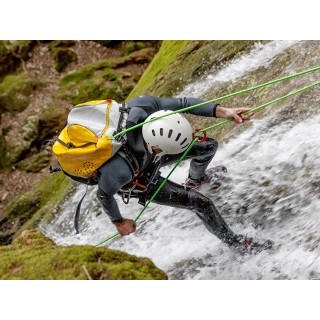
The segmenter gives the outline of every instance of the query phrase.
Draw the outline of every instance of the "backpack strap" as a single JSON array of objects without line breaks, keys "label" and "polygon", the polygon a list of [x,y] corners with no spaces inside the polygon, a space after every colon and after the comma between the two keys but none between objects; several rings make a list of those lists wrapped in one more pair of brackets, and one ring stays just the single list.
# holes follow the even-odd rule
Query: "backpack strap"
[{"label": "backpack strap", "polygon": [[140,170],[138,162],[135,156],[134,155],[125,144],[124,144],[118,152],[118,153],[127,163],[131,169],[133,173],[134,176],[136,176],[139,174],[139,170]]},{"label": "backpack strap", "polygon": [[76,231],[76,235],[77,234],[81,233],[79,231],[79,222],[81,206],[82,202],[84,199],[87,193],[88,189],[88,185],[87,183],[85,192],[80,201],[78,204],[75,215],[74,220],[74,226]]},{"label": "backpack strap", "polygon": [[121,105],[121,107],[119,109],[120,113],[120,117],[119,119],[116,133],[118,133],[122,131],[125,127],[125,122],[128,114],[130,110],[130,108],[124,103],[126,102],[122,102]]}]

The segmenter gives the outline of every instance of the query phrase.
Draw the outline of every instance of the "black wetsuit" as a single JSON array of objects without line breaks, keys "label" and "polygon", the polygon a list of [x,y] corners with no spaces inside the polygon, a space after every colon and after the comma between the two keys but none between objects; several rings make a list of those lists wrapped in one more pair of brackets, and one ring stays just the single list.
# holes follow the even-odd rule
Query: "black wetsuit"
[{"label": "black wetsuit", "polygon": [[[169,180],[168,180],[153,201],[158,204],[181,208],[186,208],[194,211],[203,222],[208,230],[215,235],[225,243],[231,244],[237,241],[237,237],[228,226],[219,213],[210,199],[195,190],[186,188]],[[133,178],[133,172],[128,163],[119,155],[117,154],[105,163],[99,170],[98,198],[102,204],[105,211],[109,216],[112,222],[121,221],[122,217],[114,196],[122,187],[129,184]],[[177,110],[203,102],[203,100],[192,98],[162,98],[147,96],[143,96],[132,99],[127,103],[130,109],[126,123],[127,129],[143,121],[151,114],[160,110]],[[208,139],[202,143],[195,143],[185,159],[192,159],[190,164],[189,177],[196,180],[203,177],[205,171],[215,154],[218,146],[217,142],[212,139]],[[140,168],[140,172],[144,172],[145,174],[142,180],[151,175],[155,165],[152,161],[153,157],[144,146],[142,134],[142,129],[141,127],[127,133],[127,145],[130,150],[136,157]],[[189,110],[190,114],[209,117],[215,117],[215,111],[217,104],[212,103]],[[150,185],[147,192],[142,193],[140,201],[147,201],[165,178],[158,177],[156,184]],[[162,157],[161,164],[163,166],[174,163],[181,157],[181,153],[177,155],[167,155]]]}]

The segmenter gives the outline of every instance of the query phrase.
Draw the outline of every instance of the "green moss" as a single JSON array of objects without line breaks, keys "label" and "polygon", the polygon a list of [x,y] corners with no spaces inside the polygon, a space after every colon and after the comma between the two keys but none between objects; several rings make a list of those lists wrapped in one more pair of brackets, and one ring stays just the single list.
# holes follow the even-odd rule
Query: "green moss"
[{"label": "green moss", "polygon": [[32,217],[26,223],[17,234],[20,234],[22,230],[33,228],[37,226],[43,220],[50,220],[51,216],[51,210],[63,200],[73,183],[70,179],[66,178],[63,173],[59,172],[42,179],[36,186],[35,191],[40,194],[40,199],[39,208]]},{"label": "green moss", "polygon": [[16,111],[19,112],[23,111],[30,103],[30,96],[34,90],[42,84],[38,80],[30,76],[26,73],[22,73],[22,74],[6,76],[0,84],[0,106],[2,111],[6,110],[10,112]]},{"label": "green moss", "polygon": [[10,40],[12,41],[7,41],[6,45],[9,51],[17,58],[25,61],[29,59],[29,54],[34,47],[36,45],[37,41],[31,40]]},{"label": "green moss", "polygon": [[44,178],[31,190],[20,195],[12,200],[1,214],[0,217],[0,243],[10,243],[11,240],[19,235],[24,230],[37,227],[40,222],[44,219],[50,219],[52,209],[61,201],[62,201],[72,184],[72,181],[68,179],[60,172],[48,177]]},{"label": "green moss", "polygon": [[8,219],[21,218],[28,218],[32,216],[38,209],[37,207],[39,206],[40,202],[40,194],[37,190],[33,190],[24,193],[13,199],[6,208],[5,210],[6,216]]},{"label": "green moss", "polygon": [[140,50],[145,48],[145,44],[142,42],[132,42],[128,44],[123,48],[123,51],[126,56],[127,55],[132,53],[132,52]]},{"label": "green moss", "polygon": [[[132,53],[124,57],[101,60],[87,65],[76,71],[61,78],[60,85],[61,94],[63,98],[74,104],[96,99],[104,99],[109,98],[119,100],[124,100],[127,96],[129,87],[132,88],[137,80],[131,80],[135,83],[130,83],[130,86],[126,85],[121,81],[122,77],[122,72],[127,72],[131,65],[138,65],[148,63],[150,62],[154,54],[154,49],[150,48],[146,48]],[[126,66],[126,70],[122,71]]]},{"label": "green moss", "polygon": [[0,279],[42,280],[46,279],[67,280],[86,280],[90,278],[94,280],[167,280],[166,274],[155,266],[149,258],[139,258],[125,253],[104,248],[97,248],[89,246],[77,246],[61,247],[57,246],[51,241],[35,230],[31,230],[22,233],[10,246],[0,246]]},{"label": "green moss", "polygon": [[55,69],[59,72],[61,72],[65,71],[68,66],[73,62],[77,61],[77,56],[75,52],[71,50],[65,48],[57,47],[58,48],[54,48],[51,50],[51,54],[54,60],[55,65]]},{"label": "green moss", "polygon": [[161,46],[159,51],[153,59],[147,68],[137,85],[133,90],[128,98],[132,98],[139,95],[144,94],[149,94],[148,89],[152,83],[156,81],[157,77],[164,73],[170,64],[174,63],[174,62],[179,54],[185,47],[189,41],[186,41],[164,41]]},{"label": "green moss", "polygon": [[19,138],[14,136],[10,136],[10,140],[7,136],[6,143],[6,162],[11,165],[16,165],[16,163],[22,159],[30,150],[31,145],[37,140],[38,136],[38,130],[39,120],[38,116],[31,116],[26,118],[21,130]]},{"label": "green moss", "polygon": [[0,40],[0,79],[9,73],[15,71],[20,64],[20,60],[11,53],[7,48],[5,44],[5,41]]},{"label": "green moss", "polygon": [[172,96],[186,85],[205,72],[213,68],[219,69],[223,64],[239,54],[249,51],[255,41],[226,41],[220,40],[218,41],[163,41],[159,51],[144,73],[140,80],[128,98],[132,98],[144,94],[163,96]]},{"label": "green moss", "polygon": [[120,74],[111,68],[123,63],[124,59],[110,59],[108,60],[101,60],[88,65],[80,69],[75,72],[65,76],[60,81],[60,85],[62,97],[74,104],[76,104],[91,100],[111,98],[120,101],[126,98],[127,91],[120,80]]},{"label": "green moss", "polygon": [[114,73],[111,69],[107,68],[103,69],[105,70],[102,70],[99,76],[100,76],[104,79],[108,81],[114,81],[118,79],[119,78],[118,74]]},{"label": "green moss", "polygon": [[37,152],[31,156],[23,160],[18,163],[17,168],[18,168],[27,172],[38,172],[42,169],[48,166],[48,165],[50,161],[50,154],[45,150],[41,152]]},{"label": "green moss", "polygon": [[46,107],[41,110],[39,116],[39,121],[38,132],[39,132],[37,140],[38,143],[42,143],[45,139],[52,138],[56,133],[61,131],[65,125],[67,117],[68,111],[66,108],[62,107],[62,101],[56,99],[53,103]]}]

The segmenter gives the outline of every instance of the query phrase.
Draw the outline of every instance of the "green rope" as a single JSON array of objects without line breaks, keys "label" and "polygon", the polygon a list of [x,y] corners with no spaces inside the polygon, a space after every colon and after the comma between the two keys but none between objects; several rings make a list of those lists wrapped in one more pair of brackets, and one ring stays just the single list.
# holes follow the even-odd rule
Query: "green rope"
[{"label": "green rope", "polygon": [[[162,188],[163,186],[177,167],[185,157],[194,144],[195,142],[199,140],[200,139],[196,137],[191,143],[187,149],[181,157],[167,176],[144,207],[134,221],[136,223],[139,218],[156,196]],[[245,112],[245,114],[251,113],[266,107],[267,106],[274,103],[282,100],[288,97],[303,91],[320,84],[320,81],[317,82],[312,84],[304,87],[291,93],[285,95],[276,99]],[[206,131],[211,130],[217,127],[222,125],[233,121],[235,119],[228,119],[214,125],[198,131],[198,132],[202,133]],[[97,247],[102,244],[114,238],[120,234],[118,233],[117,233],[112,236],[102,241],[96,245],[95,246]]]},{"label": "green rope", "polygon": [[320,66],[310,69],[291,75],[280,78],[252,87],[242,90],[223,96],[210,100],[201,103],[172,112],[166,114],[152,119],[138,124],[120,132],[113,136],[113,138],[115,138],[124,134],[128,132],[136,129],[146,124],[170,115],[183,112],[211,103],[220,101],[229,98],[233,97],[240,94],[244,93],[264,87],[272,84],[286,80],[302,75],[319,70]]}]

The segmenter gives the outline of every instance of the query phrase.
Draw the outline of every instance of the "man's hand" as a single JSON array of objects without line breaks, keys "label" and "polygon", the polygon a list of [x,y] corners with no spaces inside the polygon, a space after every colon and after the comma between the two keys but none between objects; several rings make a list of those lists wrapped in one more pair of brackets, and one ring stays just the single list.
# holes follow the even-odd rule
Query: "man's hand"
[{"label": "man's hand", "polygon": [[136,225],[133,220],[124,218],[121,222],[115,223],[115,225],[117,229],[121,236],[129,235],[130,234],[136,231]]},{"label": "man's hand", "polygon": [[244,114],[243,113],[248,111],[252,109],[248,108],[236,108],[230,109],[232,108],[226,108],[219,106],[216,109],[216,117],[219,118],[227,119],[231,119],[233,118],[235,122],[240,123],[242,123],[247,120],[250,120],[250,118],[253,114],[254,113]]}]

